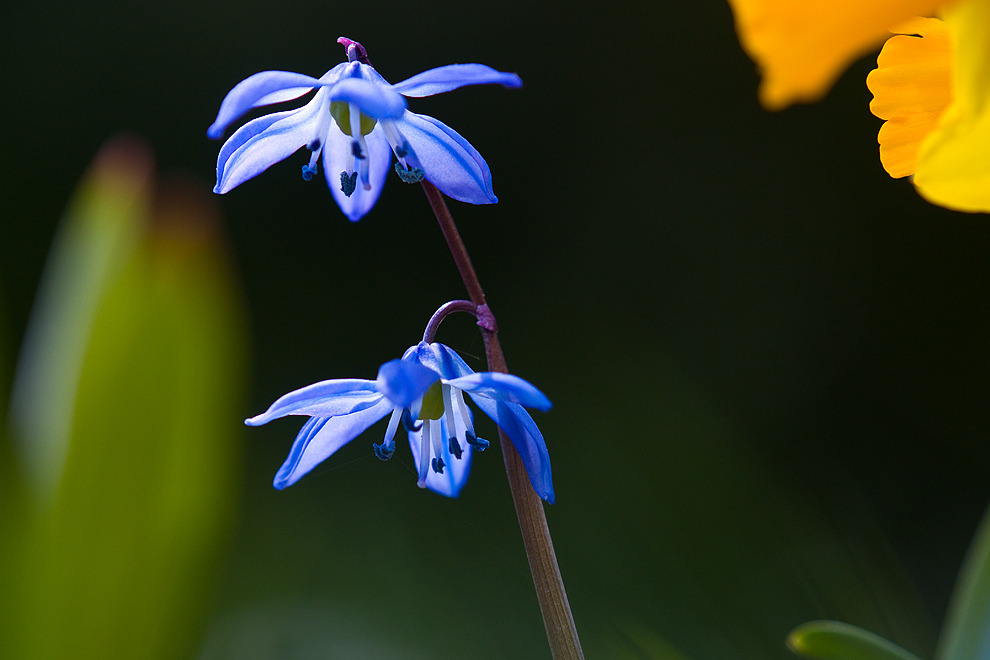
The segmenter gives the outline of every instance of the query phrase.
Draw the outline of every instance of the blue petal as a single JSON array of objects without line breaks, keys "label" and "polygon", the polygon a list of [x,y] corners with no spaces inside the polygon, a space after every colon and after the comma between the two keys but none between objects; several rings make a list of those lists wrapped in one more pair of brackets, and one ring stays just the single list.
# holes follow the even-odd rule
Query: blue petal
[{"label": "blue petal", "polygon": [[273,102],[272,98],[279,99],[279,93],[287,93],[286,90],[304,88],[304,93],[320,85],[320,81],[305,74],[281,71],[265,71],[253,75],[237,84],[227,95],[221,104],[216,120],[209,128],[207,133],[209,137],[215,139],[221,137],[227,126],[251,108]]},{"label": "blue petal", "polygon": [[346,196],[341,189],[340,174],[349,166],[351,159],[351,138],[343,133],[334,122],[327,135],[323,153],[324,174],[334,199],[345,215],[352,221],[357,221],[369,212],[379,197],[390,167],[392,155],[391,149],[380,126],[376,126],[372,132],[365,136],[370,168],[369,176],[371,189],[365,190],[360,180],[350,197]]},{"label": "blue petal", "polygon": [[[454,498],[458,497],[468,478],[472,461],[473,451],[472,447],[462,440],[464,431],[462,421],[455,417],[456,434],[461,438],[462,456],[459,460],[450,454],[447,442],[449,433],[445,418],[441,418],[441,432],[443,440],[443,448],[441,456],[445,466],[443,473],[436,473],[431,469],[427,470],[426,487],[439,494]],[[419,473],[422,430],[408,433],[410,445],[416,467],[417,474]]]},{"label": "blue petal", "polygon": [[275,163],[285,159],[301,147],[320,137],[320,133],[323,126],[321,112],[326,112],[325,95],[318,93],[311,101],[301,108],[258,118],[249,122],[236,131],[222,148],[218,157],[217,172],[217,183],[213,191],[222,194],[259,174]]},{"label": "blue petal", "polygon": [[523,379],[513,375],[494,372],[482,372],[446,381],[449,385],[463,390],[474,396],[482,396],[503,401],[515,403],[547,412],[553,405],[545,395],[531,384]]},{"label": "blue petal", "polygon": [[355,413],[331,418],[313,417],[303,427],[293,444],[288,457],[275,476],[274,487],[281,490],[293,484],[317,465],[360,434],[391,411],[394,406],[384,397],[378,404]]},{"label": "blue petal", "polygon": [[356,77],[348,77],[342,79],[328,88],[330,100],[354,103],[365,114],[376,119],[402,117],[406,104],[404,97],[385,85]]},{"label": "blue petal", "polygon": [[363,379],[334,379],[316,383],[285,394],[272,404],[266,412],[246,420],[248,426],[259,426],[275,419],[289,415],[305,415],[325,417],[350,414],[374,406],[384,398],[377,390],[376,382]]},{"label": "blue petal", "polygon": [[377,391],[384,395],[396,406],[404,409],[409,408],[412,403],[426,392],[439,378],[438,373],[419,364],[396,359],[385,363],[380,367],[376,384]]},{"label": "blue petal", "polygon": [[424,97],[446,92],[466,85],[487,84],[501,84],[506,87],[517,88],[522,86],[522,79],[514,73],[501,72],[482,64],[456,64],[439,67],[422,72],[394,85],[392,89],[408,97]]},{"label": "blue petal", "polygon": [[414,150],[419,166],[423,168],[427,179],[448,196],[454,199],[475,204],[494,203],[498,201],[492,190],[491,174],[486,162],[473,146],[452,129],[434,118],[406,111],[402,118],[395,122]]},{"label": "blue petal", "polygon": [[431,344],[420,342],[419,344],[408,349],[403,356],[402,361],[414,361],[440,374],[443,379],[449,380],[475,373],[456,352],[444,345],[436,342]]},{"label": "blue petal", "polygon": [[542,435],[529,413],[521,405],[499,401],[482,396],[476,396],[468,392],[477,406],[502,428],[509,437],[522,459],[535,492],[548,503],[553,504],[555,500],[552,482],[549,453]]}]

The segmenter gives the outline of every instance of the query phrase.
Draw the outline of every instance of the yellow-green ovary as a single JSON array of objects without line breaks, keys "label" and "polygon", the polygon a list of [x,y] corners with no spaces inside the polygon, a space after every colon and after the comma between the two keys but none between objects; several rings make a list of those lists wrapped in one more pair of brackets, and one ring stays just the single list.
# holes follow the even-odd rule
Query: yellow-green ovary
[{"label": "yellow-green ovary", "polygon": [[[348,136],[352,136],[351,129],[349,104],[342,101],[333,101],[330,105],[330,113],[335,120],[342,132]],[[362,135],[368,135],[375,127],[377,120],[368,116],[360,112],[360,130]]]},{"label": "yellow-green ovary", "polygon": [[423,420],[429,419],[434,420],[440,419],[443,416],[444,408],[441,384],[438,380],[431,386],[423,396],[421,410],[418,419]]}]

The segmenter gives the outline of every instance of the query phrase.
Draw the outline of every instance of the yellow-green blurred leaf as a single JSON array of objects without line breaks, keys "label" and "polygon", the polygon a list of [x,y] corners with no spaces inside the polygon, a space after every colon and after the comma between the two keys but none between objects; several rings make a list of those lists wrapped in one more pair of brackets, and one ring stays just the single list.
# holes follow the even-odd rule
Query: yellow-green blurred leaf
[{"label": "yellow-green blurred leaf", "polygon": [[100,301],[131,255],[145,223],[150,195],[152,161],[143,145],[131,139],[118,139],[104,146],[75,193],[60,224],[50,252],[21,351],[11,405],[11,415],[23,471],[36,498],[50,504],[64,467],[76,391],[94,317]]},{"label": "yellow-green blurred leaf", "polygon": [[[227,533],[238,490],[245,349],[244,316],[237,289],[219,239],[218,222],[208,199],[173,187],[164,191],[154,217],[135,216],[137,231],[122,263],[106,276],[95,298],[90,323],[73,328],[82,335],[83,355],[71,392],[68,444],[53,500],[35,507],[21,585],[22,607],[18,657],[54,659],[187,658],[198,641],[219,548]],[[110,193],[119,182],[90,180],[83,188],[96,198]],[[66,249],[76,265],[88,265],[90,256],[74,254],[94,247],[79,244]],[[68,214],[67,222],[100,222]],[[51,300],[66,302],[66,293],[57,290]],[[72,287],[71,272],[66,272],[60,284]],[[52,344],[38,343],[40,353],[53,350]],[[64,318],[64,312],[55,308],[51,318]]]},{"label": "yellow-green blurred leaf", "polygon": [[852,625],[836,621],[814,621],[802,625],[792,631],[787,640],[788,646],[797,653],[821,660],[919,660],[918,657],[893,643],[875,634]]}]

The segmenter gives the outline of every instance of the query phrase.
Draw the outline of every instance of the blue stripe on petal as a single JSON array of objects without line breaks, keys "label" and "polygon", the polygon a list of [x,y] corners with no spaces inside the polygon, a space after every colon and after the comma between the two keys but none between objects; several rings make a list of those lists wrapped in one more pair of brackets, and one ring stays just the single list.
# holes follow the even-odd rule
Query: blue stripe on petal
[{"label": "blue stripe on petal", "polygon": [[352,414],[329,418],[313,418],[306,423],[295,440],[288,457],[275,476],[274,487],[281,490],[293,484],[324,460],[355,438],[380,419],[392,411],[393,407],[391,403],[383,398],[378,404],[364,410]]},{"label": "blue stripe on petal", "polygon": [[248,110],[262,104],[272,102],[268,100],[274,94],[290,88],[304,88],[308,91],[320,85],[320,81],[305,74],[281,71],[266,71],[255,74],[235,85],[223,100],[216,119],[206,132],[212,140],[221,137],[225,129],[234,121]]},{"label": "blue stripe on petal", "polygon": [[[448,380],[470,375],[475,373],[455,351],[447,346],[438,342],[436,342],[427,346],[429,353],[433,355],[436,362],[436,370],[441,373],[443,378]],[[421,342],[421,346],[425,345]]]},{"label": "blue stripe on petal", "polygon": [[517,403],[527,407],[546,411],[551,408],[552,404],[546,396],[534,386],[523,379],[513,375],[494,372],[482,372],[446,381],[449,385],[466,391],[473,395],[477,395],[508,402]]},{"label": "blue stripe on petal", "polygon": [[481,396],[475,396],[469,393],[475,404],[503,429],[509,437],[522,459],[535,492],[548,503],[553,504],[555,500],[553,487],[549,454],[543,437],[529,413],[520,404],[508,403]]},{"label": "blue stripe on petal", "polygon": [[259,426],[275,419],[289,415],[331,416],[348,414],[359,411],[377,404],[383,397],[376,389],[375,381],[360,379],[337,379],[318,382],[285,394],[272,404],[266,412],[246,420],[248,426]]},{"label": "blue stripe on petal", "polygon": [[422,72],[394,85],[392,89],[408,97],[422,97],[447,92],[465,85],[488,84],[501,84],[506,87],[517,88],[522,86],[522,80],[517,74],[501,72],[482,64],[473,63],[471,64],[456,64],[439,67]]},{"label": "blue stripe on petal", "polygon": [[217,184],[213,191],[223,194],[262,172],[275,163],[285,159],[300,148],[310,143],[320,135],[322,112],[327,112],[324,94],[318,93],[311,101],[299,109],[273,115],[279,118],[273,123],[267,122],[268,117],[261,117],[241,127],[228,141],[234,143],[231,149],[225,144],[218,159]]},{"label": "blue stripe on petal", "polygon": [[406,111],[400,119],[396,120],[396,125],[412,146],[420,167],[424,169],[426,178],[446,195],[457,200],[475,204],[497,203],[498,199],[493,192],[491,174],[486,162],[473,146],[455,131],[434,118]]}]

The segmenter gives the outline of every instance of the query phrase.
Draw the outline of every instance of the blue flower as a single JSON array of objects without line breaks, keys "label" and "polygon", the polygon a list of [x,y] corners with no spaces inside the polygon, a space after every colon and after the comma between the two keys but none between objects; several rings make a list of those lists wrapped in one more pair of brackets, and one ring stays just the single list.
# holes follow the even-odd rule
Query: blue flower
[{"label": "blue flower", "polygon": [[400,423],[405,427],[418,473],[418,486],[455,498],[467,480],[473,451],[483,451],[490,444],[475,435],[472,413],[462,397],[465,391],[477,406],[505,431],[522,458],[535,493],[552,505],[554,497],[549,456],[544,438],[524,406],[546,411],[552,406],[547,397],[527,381],[512,375],[493,372],[476,373],[451,349],[443,344],[423,342],[407,350],[401,360],[393,360],[381,366],[376,380],[348,379],[325,380],[289,393],[277,400],[266,412],[245,421],[253,427],[290,414],[311,416],[297,435],[288,457],[275,476],[274,485],[279,490],[291,485],[383,417],[391,414],[383,442],[373,445],[377,456],[386,461],[395,451],[394,437]]},{"label": "blue flower", "polygon": [[457,132],[436,119],[407,111],[404,97],[422,97],[446,92],[465,85],[497,83],[507,87],[521,87],[519,75],[497,71],[483,64],[455,64],[428,70],[392,86],[369,63],[363,46],[342,36],[338,41],[346,47],[349,62],[339,64],[317,79],[303,74],[270,70],[254,74],[236,85],[223,100],[215,122],[208,128],[208,137],[219,139],[230,124],[252,108],[291,100],[317,89],[313,98],[301,108],[264,115],[245,123],[224,143],[218,155],[216,193],[225,193],[306,146],[311,153],[310,162],[301,169],[307,181],[317,172],[321,153],[325,178],[337,203],[351,222],[361,219],[377,201],[394,153],[397,159],[396,170],[407,183],[427,179],[449,197],[474,204],[495,203],[490,171],[483,157]]}]

